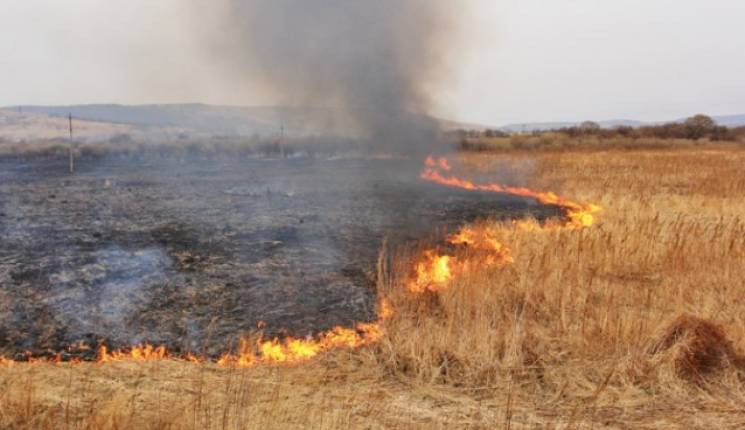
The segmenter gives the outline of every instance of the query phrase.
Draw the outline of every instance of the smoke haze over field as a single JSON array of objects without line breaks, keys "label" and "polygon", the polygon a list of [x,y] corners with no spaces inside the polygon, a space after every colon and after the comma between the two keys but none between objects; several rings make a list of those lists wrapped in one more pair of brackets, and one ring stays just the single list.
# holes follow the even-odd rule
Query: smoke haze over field
[{"label": "smoke haze over field", "polygon": [[337,130],[353,131],[360,137],[372,139],[376,146],[411,153],[413,144],[429,146],[436,141],[437,123],[416,114],[430,113],[436,88],[449,77],[447,59],[457,43],[458,12],[450,2],[425,0],[385,0],[364,2],[343,0],[298,1],[294,0],[225,0],[220,16],[215,23],[228,32],[212,31],[215,61],[236,75],[252,82],[283,104],[340,108],[347,116],[328,127]]},{"label": "smoke haze over field", "polygon": [[[201,102],[217,105],[263,106],[306,101],[307,93],[297,94],[299,84],[287,81],[303,70],[278,70],[278,65],[314,65],[311,54],[338,60],[349,54],[363,58],[411,58],[409,65],[423,60],[421,90],[426,89],[427,99],[411,102],[412,107],[427,106],[436,117],[489,125],[513,123],[624,119],[655,121],[683,118],[700,112],[712,115],[741,114],[745,96],[741,77],[745,68],[745,33],[745,3],[740,0],[709,0],[704,8],[697,0],[654,0],[549,2],[534,0],[470,0],[466,3],[442,0],[401,2],[366,0],[339,2],[320,0],[267,2],[228,0],[203,1],[195,0],[2,0],[0,51],[1,106],[100,103],[140,104]],[[279,59],[263,55],[264,71],[248,55],[262,54],[258,42],[268,42],[288,54],[308,48],[307,57]],[[331,84],[340,74],[321,76],[340,62],[309,70],[303,80]],[[270,87],[252,72],[281,73]],[[380,52],[389,40],[405,43],[393,52]],[[361,71],[360,80],[374,76],[380,64]],[[317,103],[339,103],[338,94],[327,94]],[[363,99],[361,91],[348,98],[356,103]],[[395,71],[397,66],[385,65],[383,71]],[[363,40],[353,53],[346,49]],[[452,64],[452,81],[446,66]]]}]

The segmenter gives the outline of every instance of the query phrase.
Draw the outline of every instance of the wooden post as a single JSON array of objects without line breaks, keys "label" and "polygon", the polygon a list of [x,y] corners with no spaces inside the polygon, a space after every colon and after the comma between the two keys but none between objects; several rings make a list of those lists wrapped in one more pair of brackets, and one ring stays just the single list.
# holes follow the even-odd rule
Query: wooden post
[{"label": "wooden post", "polygon": [[70,112],[68,116],[69,122],[69,170],[71,174],[74,173],[74,168],[73,139],[72,116]]}]

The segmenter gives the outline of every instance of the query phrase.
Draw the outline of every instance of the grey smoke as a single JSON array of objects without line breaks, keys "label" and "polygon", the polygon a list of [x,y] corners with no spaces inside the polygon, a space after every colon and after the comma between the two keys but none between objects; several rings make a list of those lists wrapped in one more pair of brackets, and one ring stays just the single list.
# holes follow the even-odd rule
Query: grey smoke
[{"label": "grey smoke", "polygon": [[464,4],[441,0],[223,0],[220,36],[214,42],[214,57],[232,72],[254,82],[280,102],[293,105],[333,108],[343,115],[330,131],[351,130],[359,137],[370,140],[377,148],[410,154],[429,150],[440,141],[438,122],[425,114],[431,111],[433,94],[437,87],[447,82],[449,65],[447,59],[453,57],[460,11],[464,8]]}]

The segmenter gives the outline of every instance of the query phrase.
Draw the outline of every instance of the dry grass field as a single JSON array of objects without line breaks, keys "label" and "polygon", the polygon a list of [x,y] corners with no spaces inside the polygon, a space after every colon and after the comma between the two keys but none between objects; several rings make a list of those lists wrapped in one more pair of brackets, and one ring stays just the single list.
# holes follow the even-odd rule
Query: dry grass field
[{"label": "dry grass field", "polygon": [[487,175],[514,166],[530,187],[601,205],[605,209],[591,228],[523,231],[509,225],[488,225],[512,251],[514,264],[471,270],[443,291],[413,296],[403,287],[415,249],[384,250],[379,270],[379,291],[391,304],[395,314],[384,323],[385,336],[374,345],[356,350],[337,350],[305,364],[242,369],[169,360],[91,364],[16,364],[0,366],[0,428],[47,429],[172,428],[176,429],[309,428],[740,428],[745,426],[745,180],[745,151],[737,145],[690,145],[679,149],[512,151],[460,155],[460,163]]}]

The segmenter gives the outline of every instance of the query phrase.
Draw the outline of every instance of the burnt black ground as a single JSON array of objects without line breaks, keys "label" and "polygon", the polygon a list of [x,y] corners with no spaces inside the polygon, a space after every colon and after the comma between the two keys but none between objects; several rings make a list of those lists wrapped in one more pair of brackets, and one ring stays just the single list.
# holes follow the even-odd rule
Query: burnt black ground
[{"label": "burnt black ground", "polygon": [[145,159],[115,158],[79,161],[77,173],[69,176],[65,159],[30,160],[0,159],[0,355],[16,357],[29,350],[33,355],[47,355],[78,343],[93,346],[103,342],[115,349],[143,343],[162,344],[177,352],[194,351],[213,355],[230,350],[237,340],[265,321],[268,335],[308,335],[334,326],[374,319],[374,271],[376,258],[384,235],[396,243],[419,240],[439,228],[452,228],[477,218],[518,218],[530,215],[540,219],[559,215],[559,208],[537,205],[533,200],[448,189],[416,179],[419,167],[407,161],[364,159],[231,159],[227,157],[176,159],[154,157]]}]

